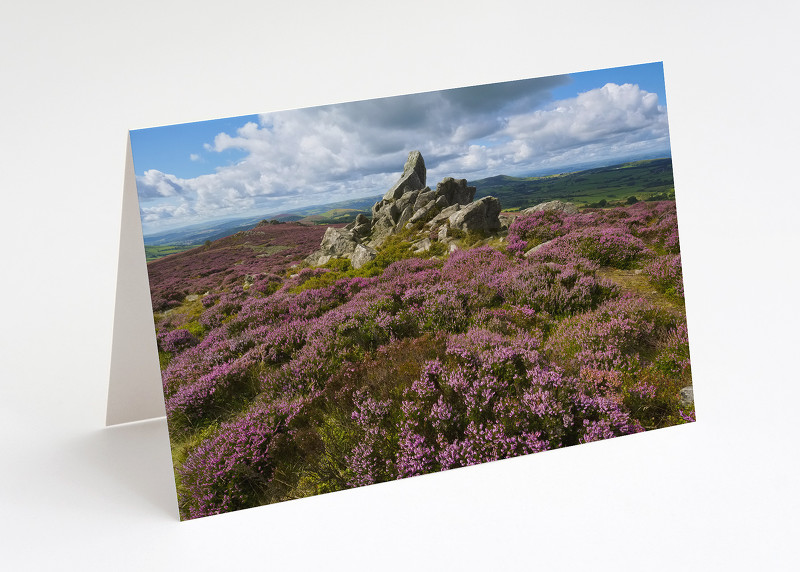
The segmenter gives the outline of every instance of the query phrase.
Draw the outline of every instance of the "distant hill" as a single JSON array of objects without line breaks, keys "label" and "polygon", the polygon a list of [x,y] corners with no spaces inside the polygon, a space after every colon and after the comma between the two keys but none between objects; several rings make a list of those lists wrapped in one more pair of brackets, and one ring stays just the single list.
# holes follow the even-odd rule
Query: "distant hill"
[{"label": "distant hill", "polygon": [[[262,220],[277,220],[283,222],[293,222],[300,221],[310,224],[325,224],[348,223],[360,213],[370,214],[372,205],[383,196],[382,195],[320,205],[313,205],[280,213],[273,213],[257,216],[206,222],[144,236],[144,245],[149,246],[189,247],[205,243],[208,239],[212,241],[252,228]],[[157,249],[151,249],[151,253],[156,253]]]},{"label": "distant hill", "polygon": [[[609,202],[620,201],[634,195],[641,201],[654,196],[667,196],[674,192],[672,162],[669,158],[636,161],[560,174],[530,177],[516,177],[500,175],[469,182],[477,188],[476,199],[491,195],[497,197],[505,210],[521,209],[551,200],[558,199],[586,206],[605,200]],[[310,206],[278,213],[201,223],[145,236],[144,240],[149,261],[155,259],[229,236],[252,228],[263,219],[317,225],[349,223],[360,213],[371,216],[371,206],[383,197],[376,195],[370,197]]]},{"label": "distant hill", "polygon": [[491,195],[499,199],[504,209],[513,209],[524,208],[548,201],[558,199],[575,203],[583,207],[604,199],[610,202],[622,200],[630,196],[635,196],[640,200],[644,200],[652,196],[671,193],[674,189],[672,162],[670,158],[637,161],[555,175],[532,177],[514,177],[501,175],[468,182],[477,188],[476,199]]}]

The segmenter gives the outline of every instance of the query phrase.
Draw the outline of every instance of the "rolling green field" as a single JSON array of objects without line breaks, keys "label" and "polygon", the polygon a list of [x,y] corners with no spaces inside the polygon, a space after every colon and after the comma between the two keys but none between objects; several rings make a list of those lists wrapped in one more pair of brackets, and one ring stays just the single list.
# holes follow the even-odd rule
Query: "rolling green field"
[{"label": "rolling green field", "polygon": [[334,208],[318,214],[314,214],[304,217],[301,222],[307,224],[322,224],[326,225],[342,223],[346,224],[352,222],[356,218],[358,214],[363,214],[368,217],[372,216],[371,208]]},{"label": "rolling green field", "polygon": [[595,205],[603,200],[609,203],[624,202],[628,197],[635,196],[639,201],[655,197],[666,200],[674,198],[674,186],[671,158],[639,161],[563,174],[539,177],[513,177],[502,175],[468,183],[477,187],[476,199],[490,195],[498,198],[505,210],[523,209],[543,202],[557,199],[574,203],[580,207]]},{"label": "rolling green field", "polygon": [[146,261],[149,262],[168,255],[186,251],[203,245],[199,244],[183,245],[173,244],[168,244],[166,245],[145,245]]}]

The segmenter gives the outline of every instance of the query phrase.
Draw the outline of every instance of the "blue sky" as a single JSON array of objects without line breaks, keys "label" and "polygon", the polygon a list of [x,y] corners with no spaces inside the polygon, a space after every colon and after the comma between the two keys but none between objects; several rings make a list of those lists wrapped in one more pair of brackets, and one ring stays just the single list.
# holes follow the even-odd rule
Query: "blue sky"
[{"label": "blue sky", "polygon": [[585,163],[613,163],[639,157],[670,156],[663,69],[661,63],[655,63],[278,112],[130,131],[144,234],[217,219],[275,214],[308,205],[383,194],[399,176],[409,151],[419,149],[427,162],[429,187],[446,176],[474,180],[499,174],[516,175],[563,170]]}]

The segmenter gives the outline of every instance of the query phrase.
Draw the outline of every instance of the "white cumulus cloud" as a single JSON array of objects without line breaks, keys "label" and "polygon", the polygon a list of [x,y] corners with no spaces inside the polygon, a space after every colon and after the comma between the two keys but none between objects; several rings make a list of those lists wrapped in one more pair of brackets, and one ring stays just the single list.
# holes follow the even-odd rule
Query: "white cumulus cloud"
[{"label": "white cumulus cloud", "polygon": [[475,179],[500,174],[524,174],[534,170],[655,152],[669,149],[666,109],[658,104],[657,96],[630,84],[607,84],[569,99],[551,102],[550,89],[565,82],[564,76],[302,109],[262,115],[231,133],[221,133],[203,146],[207,151],[219,153],[235,148],[246,155],[238,163],[217,168],[215,172],[185,180],[153,169],[138,177],[143,216],[152,229],[239,214],[269,214],[299,206],[382,194],[398,177],[409,150],[420,149],[428,167],[428,184],[432,186],[445,175]]}]

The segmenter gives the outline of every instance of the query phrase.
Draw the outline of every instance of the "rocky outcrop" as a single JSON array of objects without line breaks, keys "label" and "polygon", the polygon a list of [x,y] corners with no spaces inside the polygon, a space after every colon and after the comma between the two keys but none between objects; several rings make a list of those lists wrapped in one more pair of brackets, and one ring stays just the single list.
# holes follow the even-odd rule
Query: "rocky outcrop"
[{"label": "rocky outcrop", "polygon": [[464,232],[475,231],[486,233],[486,234],[498,231],[500,228],[500,222],[498,216],[501,210],[500,201],[494,197],[489,196],[470,203],[448,217],[450,228],[456,228]]},{"label": "rocky outcrop", "polygon": [[435,191],[426,185],[427,174],[423,157],[419,151],[412,151],[409,155],[400,178],[372,208],[372,220],[360,214],[355,221],[341,229],[329,228],[324,235],[320,249],[306,258],[306,262],[316,266],[324,264],[334,257],[349,258],[356,269],[375,258],[378,248],[392,235],[407,229],[421,234],[413,241],[416,253],[429,249],[433,240],[451,241],[451,230],[492,234],[501,229],[499,217],[501,207],[498,199],[488,196],[474,202],[476,188],[467,185],[467,180],[447,177],[437,184]]},{"label": "rocky outcrop", "polygon": [[578,214],[579,212],[578,208],[573,204],[556,200],[551,201],[539,204],[521,211],[524,214],[529,214],[541,211],[560,211],[566,214]]}]

